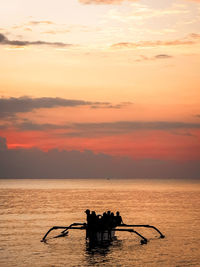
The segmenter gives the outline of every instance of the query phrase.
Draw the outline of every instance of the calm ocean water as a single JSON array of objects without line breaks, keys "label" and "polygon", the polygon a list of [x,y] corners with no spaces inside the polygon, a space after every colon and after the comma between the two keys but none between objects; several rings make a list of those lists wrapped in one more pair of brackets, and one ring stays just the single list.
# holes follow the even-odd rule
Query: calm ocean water
[{"label": "calm ocean water", "polygon": [[[0,267],[16,266],[20,267],[27,266],[146,266],[200,266],[200,185],[197,181],[189,182],[184,181],[134,180],[0,180]],[[129,233],[117,233],[117,239],[107,246],[103,247],[90,248],[85,239],[85,231],[77,230],[71,230],[69,236],[55,239],[49,239],[46,244],[40,242],[41,238],[52,225],[68,225],[74,222],[85,222],[85,216],[84,211],[87,207],[100,213],[108,210],[115,211],[120,210],[125,223],[134,224],[151,224],[156,226],[166,235],[166,239],[159,239],[157,233],[149,229],[139,231],[149,239],[148,245],[140,245],[140,240],[136,235]]]}]

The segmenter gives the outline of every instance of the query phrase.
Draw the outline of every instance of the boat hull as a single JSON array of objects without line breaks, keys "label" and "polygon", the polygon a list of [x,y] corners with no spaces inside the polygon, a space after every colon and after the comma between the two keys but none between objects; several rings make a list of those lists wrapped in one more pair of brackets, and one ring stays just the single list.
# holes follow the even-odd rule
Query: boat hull
[{"label": "boat hull", "polygon": [[110,231],[106,231],[108,230],[101,232],[93,232],[89,233],[88,237],[89,241],[94,242],[112,241],[115,237],[115,232],[114,230]]}]

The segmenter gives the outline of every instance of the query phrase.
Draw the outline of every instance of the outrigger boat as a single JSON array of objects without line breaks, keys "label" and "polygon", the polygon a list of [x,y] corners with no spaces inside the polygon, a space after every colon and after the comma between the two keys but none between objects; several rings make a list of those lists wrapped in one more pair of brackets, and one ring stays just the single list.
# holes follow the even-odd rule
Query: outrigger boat
[{"label": "outrigger boat", "polygon": [[71,225],[67,226],[54,226],[47,231],[47,232],[42,239],[41,242],[45,242],[47,241],[47,237],[51,231],[59,229],[62,229],[61,233],[53,238],[63,237],[67,236],[69,232],[69,230],[86,230],[86,240],[88,236],[88,238],[90,243],[101,243],[105,241],[112,241],[115,237],[115,232],[126,232],[133,233],[140,237],[141,239],[140,243],[143,244],[147,244],[148,241],[146,237],[145,237],[133,228],[150,228],[156,231],[160,235],[159,238],[163,238],[165,237],[161,232],[159,229],[154,226],[150,225],[137,225],[121,224],[111,229],[107,230],[100,231],[100,230],[93,231],[88,234],[88,227],[87,223],[72,223]]}]

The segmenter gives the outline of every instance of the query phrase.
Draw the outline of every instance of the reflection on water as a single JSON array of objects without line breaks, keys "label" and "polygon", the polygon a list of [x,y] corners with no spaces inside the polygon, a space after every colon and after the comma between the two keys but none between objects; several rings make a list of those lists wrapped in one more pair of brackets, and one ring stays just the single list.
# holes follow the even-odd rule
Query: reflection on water
[{"label": "reflection on water", "polygon": [[[200,230],[200,217],[199,213],[200,189],[198,182],[174,181],[116,180],[40,180],[0,180],[0,267],[17,266],[23,267],[28,266],[134,266],[198,266],[200,261],[199,248],[199,238],[197,234]],[[108,210],[115,211],[120,210],[125,223],[132,224],[150,224],[156,226],[166,235],[166,239],[159,239],[159,235],[150,229],[140,229],[141,233],[151,241],[146,245],[140,245],[140,238],[133,234],[125,232],[117,232],[117,239],[103,246],[91,246],[85,239],[85,231],[71,230],[68,236],[60,238],[50,238],[46,244],[39,242],[49,228],[55,225],[67,226],[74,222],[85,222],[85,216],[84,211],[87,207],[100,213]]]},{"label": "reflection on water", "polygon": [[108,255],[112,253],[114,249],[118,249],[119,250],[122,245],[122,240],[118,240],[117,237],[115,240],[111,241],[106,241],[100,244],[96,244],[88,242],[86,242],[86,250],[85,257],[88,264],[88,266],[96,265],[94,264],[100,262],[106,263],[108,261],[107,259]]},{"label": "reflection on water", "polygon": [[108,253],[109,253],[111,246],[113,246],[113,242],[109,241],[106,241],[100,244],[96,244],[93,242],[86,242],[86,251],[88,255],[92,255],[97,254],[104,255],[104,256]]},{"label": "reflection on water", "polygon": [[112,247],[120,247],[122,243],[121,243],[122,241],[117,239],[117,237],[116,237],[111,241],[105,241],[100,243],[96,243],[87,241],[86,244],[86,253],[87,251],[89,255],[94,254],[106,255],[110,250],[111,252]]}]

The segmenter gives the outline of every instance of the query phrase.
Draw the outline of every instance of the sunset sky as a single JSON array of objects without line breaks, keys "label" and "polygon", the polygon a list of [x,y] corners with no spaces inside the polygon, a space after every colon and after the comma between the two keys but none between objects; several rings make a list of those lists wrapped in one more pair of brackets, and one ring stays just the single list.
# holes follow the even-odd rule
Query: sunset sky
[{"label": "sunset sky", "polygon": [[89,149],[93,154],[103,153],[110,156],[128,157],[132,160],[157,160],[187,163],[200,160],[200,0],[167,0],[163,1],[151,0],[53,0],[7,0],[2,2],[0,12],[0,138],[0,150],[30,149],[34,147],[46,152],[54,149],[70,151],[75,150],[83,152]]}]

